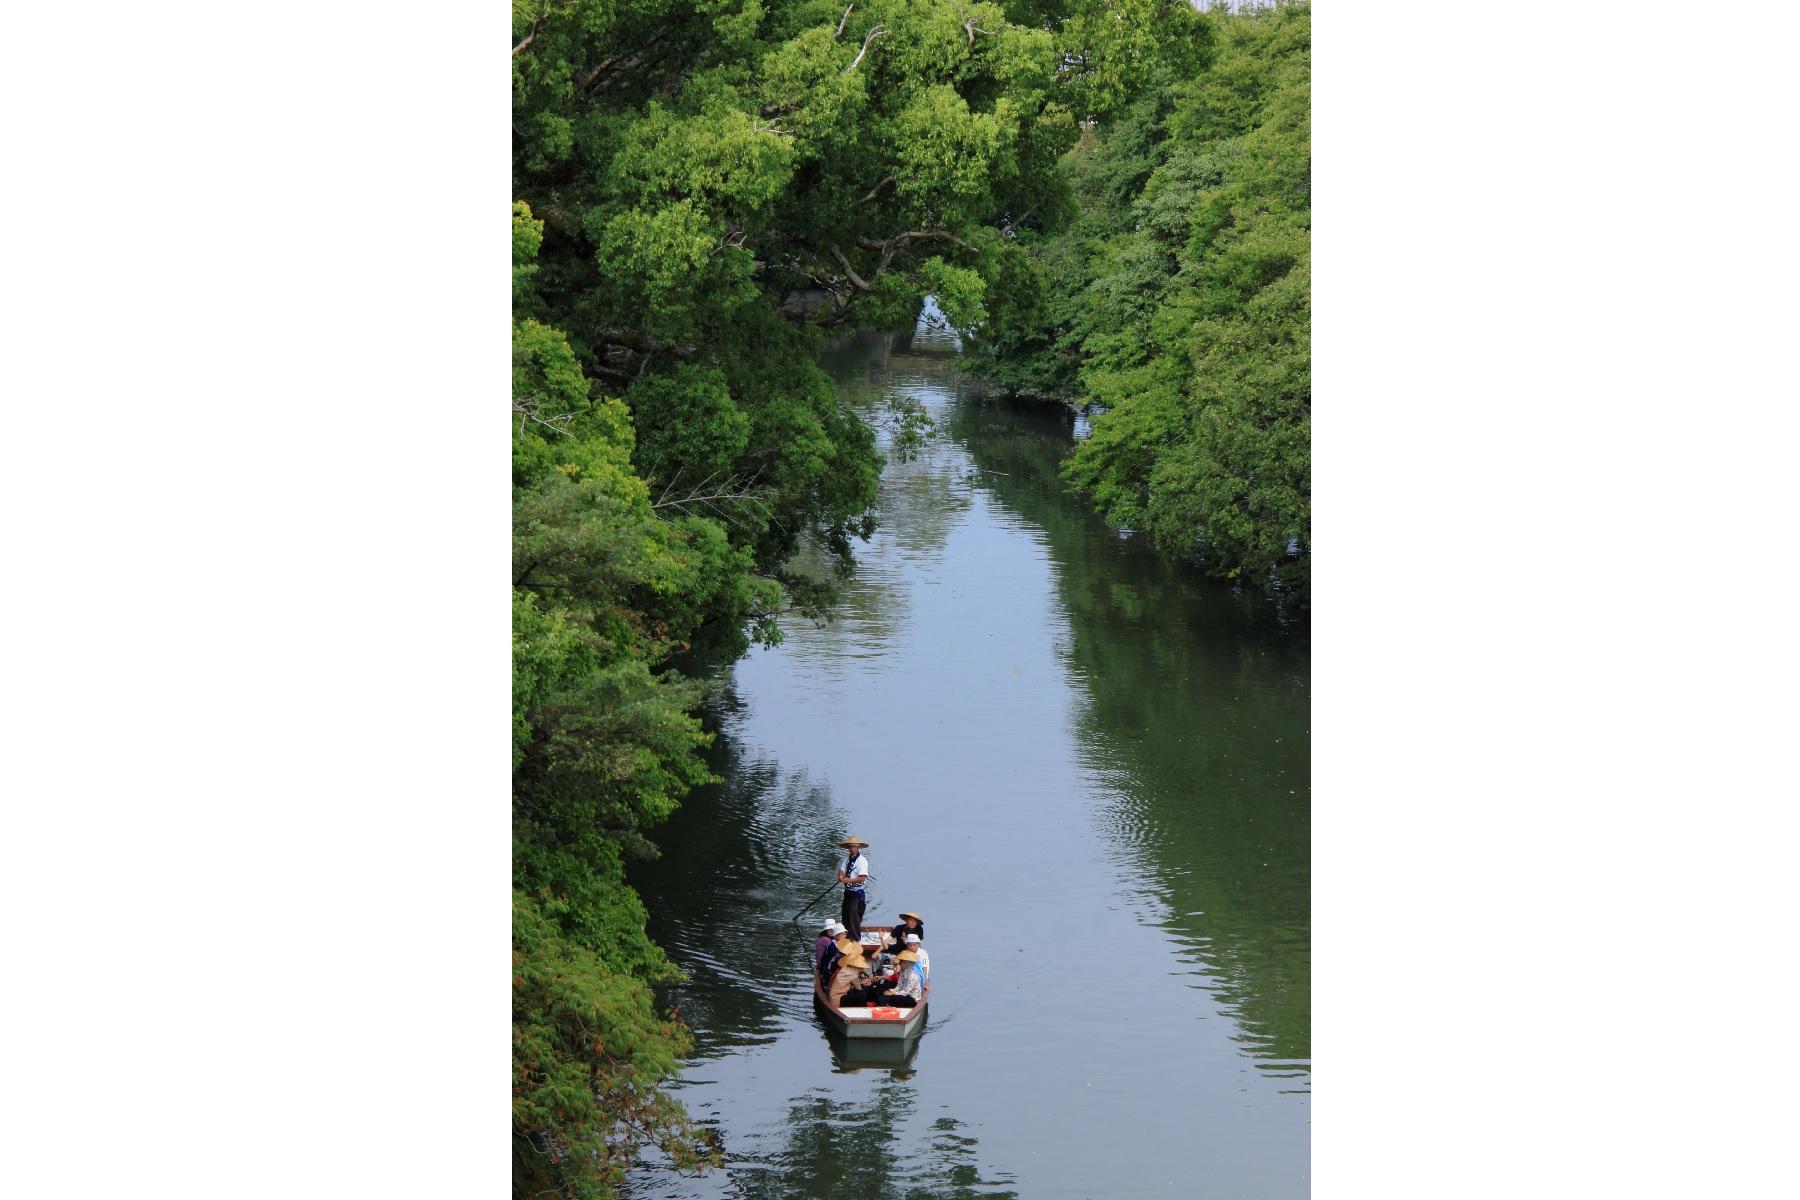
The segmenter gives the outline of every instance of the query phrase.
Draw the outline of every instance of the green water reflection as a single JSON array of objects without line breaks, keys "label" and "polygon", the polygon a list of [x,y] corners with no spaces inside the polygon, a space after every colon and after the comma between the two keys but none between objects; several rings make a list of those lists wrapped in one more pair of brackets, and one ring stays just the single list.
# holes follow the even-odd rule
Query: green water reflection
[{"label": "green water reflection", "polygon": [[1292,1063],[1309,1057],[1309,762],[1308,651],[1304,627],[1256,597],[1212,584],[1098,523],[1063,491],[1056,469],[1073,445],[1077,418],[1066,410],[995,400],[969,400],[951,409],[946,433],[970,451],[985,487],[1044,532],[1071,631],[1070,666],[1082,681],[1088,702],[1079,722],[1084,741],[1098,761],[1130,777],[1109,820],[1116,837],[1155,859],[1168,927],[1193,947],[1260,1054]]}]

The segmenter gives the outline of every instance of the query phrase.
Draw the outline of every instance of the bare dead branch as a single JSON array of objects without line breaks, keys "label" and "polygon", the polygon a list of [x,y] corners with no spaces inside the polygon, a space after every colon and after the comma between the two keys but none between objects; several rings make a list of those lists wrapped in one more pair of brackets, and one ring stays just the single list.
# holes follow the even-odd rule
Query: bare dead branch
[{"label": "bare dead branch", "polygon": [[542,12],[534,19],[530,30],[527,36],[513,48],[512,54],[514,58],[534,43],[536,35],[548,10]]},{"label": "bare dead branch", "polygon": [[873,41],[886,35],[887,31],[881,25],[876,25],[866,35],[861,48],[853,61],[841,74],[847,75],[854,71],[863,59]]},{"label": "bare dead branch", "polygon": [[704,495],[689,495],[652,505],[653,508],[676,507],[688,504],[716,501],[742,502],[755,504],[761,502],[761,497],[744,493],[727,492]]},{"label": "bare dead branch", "polygon": [[588,71],[578,74],[574,81],[578,90],[585,93],[592,88],[602,75],[620,65],[629,66],[637,65],[641,60],[642,55],[657,44],[670,31],[666,25],[641,46],[631,51],[610,57]]},{"label": "bare dead branch", "polygon": [[1006,236],[1012,236],[1017,228],[1030,218],[1035,212],[1035,204],[1018,217],[1007,220],[1001,229],[1001,233]]},{"label": "bare dead branch", "polygon": [[588,71],[577,74],[574,81],[578,91],[586,92],[604,73],[629,55],[616,55],[604,60]]},{"label": "bare dead branch", "polygon": [[854,5],[852,4],[847,6],[842,17],[839,22],[833,36],[834,41],[841,37]]},{"label": "bare dead branch", "polygon": [[512,397],[512,409],[520,418],[520,431],[522,432],[526,421],[536,423],[560,435],[567,435],[570,431],[568,426],[576,414],[572,412],[553,414],[546,414],[543,409],[540,396],[532,395]]},{"label": "bare dead branch", "polygon": [[[659,502],[666,497],[668,492],[679,479],[685,468],[685,464],[679,465],[675,475],[659,497]],[[657,507],[653,503],[653,507]]]},{"label": "bare dead branch", "polygon": [[735,249],[742,249],[748,236],[746,231],[732,224],[708,252],[709,259],[728,248]]},{"label": "bare dead branch", "polygon": [[862,199],[860,203],[869,204],[876,200],[883,190],[896,183],[896,179],[893,175],[889,175],[876,184]]}]

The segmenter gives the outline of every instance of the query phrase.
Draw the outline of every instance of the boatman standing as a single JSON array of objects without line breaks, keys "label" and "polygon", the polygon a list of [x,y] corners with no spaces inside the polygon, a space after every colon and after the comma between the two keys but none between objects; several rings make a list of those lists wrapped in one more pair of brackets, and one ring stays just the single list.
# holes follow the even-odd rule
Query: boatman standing
[{"label": "boatman standing", "polygon": [[864,852],[869,844],[852,835],[839,844],[848,851],[847,863],[837,873],[838,880],[844,887],[841,918],[847,934],[852,940],[860,942],[862,920],[866,903],[865,886],[870,873],[869,860]]}]

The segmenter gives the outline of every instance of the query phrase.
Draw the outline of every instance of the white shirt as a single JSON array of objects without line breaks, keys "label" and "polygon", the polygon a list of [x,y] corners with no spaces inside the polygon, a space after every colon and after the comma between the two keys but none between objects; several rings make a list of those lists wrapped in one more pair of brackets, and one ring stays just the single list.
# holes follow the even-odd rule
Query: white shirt
[{"label": "white shirt", "polygon": [[[866,876],[870,874],[869,861],[866,854],[859,853],[851,864],[846,873],[851,879],[861,876]],[[866,887],[866,883],[854,886]]]},{"label": "white shirt", "polygon": [[906,947],[913,950],[918,956],[918,965],[924,974],[925,982],[929,983],[930,968],[929,953],[919,944],[913,944]]}]

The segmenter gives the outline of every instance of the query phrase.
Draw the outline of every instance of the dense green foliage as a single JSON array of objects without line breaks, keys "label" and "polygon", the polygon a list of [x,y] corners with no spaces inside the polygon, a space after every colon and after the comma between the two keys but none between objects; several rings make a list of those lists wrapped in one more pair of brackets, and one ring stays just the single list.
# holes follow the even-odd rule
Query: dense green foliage
[{"label": "dense green foliage", "polygon": [[1160,84],[1190,76],[1206,56],[1212,28],[1185,4],[1163,0],[1021,0],[1009,4],[900,0],[514,0],[514,438],[515,1190],[520,1194],[611,1195],[636,1147],[653,1144],[685,1167],[717,1161],[718,1148],[655,1088],[686,1045],[679,1025],[655,1016],[649,985],[679,974],[644,932],[645,911],[623,876],[628,858],[656,853],[648,834],[706,774],[697,709],[705,668],[776,636],[782,611],[818,609],[829,585],[788,566],[802,548],[848,569],[853,541],[868,535],[880,463],[872,428],[842,404],[814,358],[826,327],[909,322],[928,293],[965,329],[990,320],[992,297],[1026,266],[1016,229],[1073,211],[1059,164],[1084,127]]},{"label": "dense green foliage", "polygon": [[[645,911],[624,880],[625,855],[651,850],[643,832],[671,811],[680,794],[707,776],[695,753],[706,740],[691,712],[699,687],[659,665],[721,615],[743,622],[769,601],[769,586],[747,576],[747,553],[730,545],[715,523],[678,512],[659,514],[631,461],[634,442],[630,413],[619,399],[592,391],[564,335],[528,317],[514,326],[515,487],[514,640],[514,1189],[524,1194],[559,1188],[578,1195],[609,1195],[638,1144],[653,1142],[678,1161],[699,1164],[713,1152],[708,1142],[653,1086],[673,1069],[683,1041],[679,1027],[654,1017],[648,983],[680,976],[644,931]],[[522,204],[514,214],[517,279],[528,293],[540,229]]]},{"label": "dense green foliage", "polygon": [[988,306],[991,319],[978,333],[977,371],[1009,390],[1096,405],[1092,430],[1064,471],[1111,521],[1149,533],[1165,552],[1196,555],[1212,574],[1306,588],[1310,537],[1310,294],[1309,8],[1285,4],[1276,10],[1207,16],[1216,30],[1214,59],[1207,68],[1143,96],[1112,122],[1090,131],[1066,159],[1080,215],[1061,233],[1018,232],[1021,253]]}]

